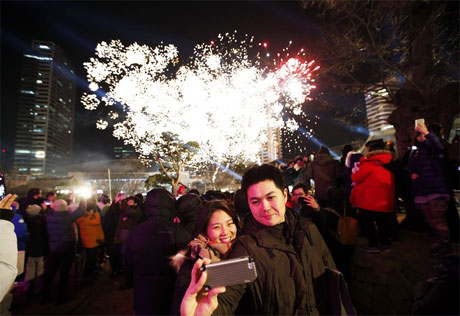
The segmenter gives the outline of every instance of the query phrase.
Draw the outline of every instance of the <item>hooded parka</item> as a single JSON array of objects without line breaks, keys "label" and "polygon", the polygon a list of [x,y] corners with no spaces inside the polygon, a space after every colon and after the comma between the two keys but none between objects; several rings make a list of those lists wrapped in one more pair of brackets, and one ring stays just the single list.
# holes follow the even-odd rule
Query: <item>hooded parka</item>
[{"label": "hooded parka", "polygon": [[351,180],[355,183],[351,193],[350,200],[351,206],[372,211],[390,213],[394,212],[395,194],[395,185],[394,174],[382,165],[389,164],[392,160],[392,155],[390,151],[384,150],[375,150],[362,157],[360,161],[359,170],[351,175]]},{"label": "hooded parka", "polygon": [[180,223],[175,223],[174,219],[177,215],[174,197],[167,191],[163,189],[154,189],[147,194],[146,205],[147,220],[134,228],[127,239],[125,256],[127,264],[132,274],[134,289],[134,310],[137,315],[164,315],[169,314],[171,301],[174,289],[175,273],[169,262],[169,257],[185,246],[190,240],[190,236],[185,230]]}]

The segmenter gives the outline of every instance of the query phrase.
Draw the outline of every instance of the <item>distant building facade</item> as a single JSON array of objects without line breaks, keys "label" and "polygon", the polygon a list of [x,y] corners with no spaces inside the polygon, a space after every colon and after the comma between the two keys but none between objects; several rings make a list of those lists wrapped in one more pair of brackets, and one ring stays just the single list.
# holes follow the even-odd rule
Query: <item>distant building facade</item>
[{"label": "distant building facade", "polygon": [[385,88],[379,87],[372,87],[366,91],[365,96],[365,100],[367,116],[367,120],[368,130],[372,132],[385,130],[388,129],[393,128],[393,126],[387,122],[388,118],[395,108],[396,107],[392,104],[387,101],[388,96],[388,92]]},{"label": "distant building facade", "polygon": [[24,54],[23,67],[19,95],[17,124],[13,164],[14,172],[19,174],[35,176],[52,175],[58,175],[64,173],[64,167],[70,163],[72,159],[76,94],[76,78],[69,62],[61,48],[52,42],[40,41],[32,41],[32,51]]},{"label": "distant building facade", "polygon": [[281,136],[281,132],[280,128],[273,129],[272,127],[267,130],[267,141],[262,148],[259,157],[262,164],[271,162],[277,159],[281,159],[282,157]]},{"label": "distant building facade", "polygon": [[117,145],[113,147],[113,158],[116,159],[133,159],[137,158],[137,156],[135,150],[131,147],[126,146],[128,145]]}]

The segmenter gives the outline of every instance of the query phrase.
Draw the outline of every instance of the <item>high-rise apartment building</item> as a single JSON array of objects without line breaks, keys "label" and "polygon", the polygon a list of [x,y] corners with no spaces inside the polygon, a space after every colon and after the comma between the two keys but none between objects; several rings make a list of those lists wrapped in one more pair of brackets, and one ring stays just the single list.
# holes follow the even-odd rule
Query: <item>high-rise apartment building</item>
[{"label": "high-rise apartment building", "polygon": [[278,128],[274,129],[270,128],[267,131],[267,143],[263,147],[260,154],[260,161],[262,164],[271,162],[277,159],[282,159],[281,142],[281,130]]},{"label": "high-rise apartment building", "polygon": [[17,124],[15,147],[13,162],[15,172],[20,174],[36,176],[47,175],[58,175],[62,173],[65,166],[71,162],[72,156],[74,125],[74,115],[76,99],[76,78],[70,64],[60,47],[53,42],[39,41],[32,41],[32,51],[24,54],[23,67],[19,94]]},{"label": "high-rise apartment building", "polygon": [[367,116],[368,130],[372,132],[385,130],[388,129],[393,128],[393,126],[387,122],[389,116],[395,108],[395,106],[387,101],[388,91],[384,88],[371,87],[365,94],[365,99]]}]

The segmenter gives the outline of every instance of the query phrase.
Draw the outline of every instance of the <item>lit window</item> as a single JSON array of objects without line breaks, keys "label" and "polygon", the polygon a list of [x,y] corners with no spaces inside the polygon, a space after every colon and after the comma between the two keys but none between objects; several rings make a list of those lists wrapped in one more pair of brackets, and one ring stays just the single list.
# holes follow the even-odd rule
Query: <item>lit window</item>
[{"label": "lit window", "polygon": [[46,155],[45,152],[46,151],[36,151],[35,153],[35,157],[40,159],[44,159]]},{"label": "lit window", "polygon": [[54,58],[48,57],[44,57],[32,55],[26,54],[23,55],[26,57],[31,58],[39,60],[48,61],[52,61],[53,59]]},{"label": "lit window", "polygon": [[43,83],[43,81],[41,80],[36,80],[36,83],[39,84]]},{"label": "lit window", "polygon": [[41,49],[50,50],[51,48],[49,46],[45,45],[39,45],[40,50]]},{"label": "lit window", "polygon": [[29,154],[30,152],[30,150],[27,150],[17,149],[16,148],[15,153],[20,154]]},{"label": "lit window", "polygon": [[37,93],[33,91],[29,90],[21,90],[20,92],[24,94],[27,94],[36,95]]}]

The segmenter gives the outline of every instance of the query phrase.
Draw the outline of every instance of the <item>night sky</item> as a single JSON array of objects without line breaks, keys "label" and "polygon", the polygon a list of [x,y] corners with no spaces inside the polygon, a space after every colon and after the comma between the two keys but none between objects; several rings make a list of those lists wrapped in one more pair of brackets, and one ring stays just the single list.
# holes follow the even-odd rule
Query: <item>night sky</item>
[{"label": "night sky", "polygon": [[[137,2],[111,1],[59,2],[23,1],[1,1],[1,148],[7,150],[2,155],[3,164],[11,157],[14,147],[17,99],[21,72],[22,56],[30,47],[31,41],[35,39],[55,42],[62,48],[70,60],[79,79],[77,94],[74,153],[74,162],[111,157],[113,140],[110,129],[103,131],[95,129],[95,123],[98,118],[97,112],[84,110],[79,101],[81,94],[87,90],[85,82],[85,71],[82,64],[93,56],[97,43],[119,38],[125,45],[134,42],[155,46],[162,41],[166,44],[172,43],[178,47],[182,58],[190,56],[196,44],[216,39],[218,34],[235,31],[255,35],[255,42],[267,41],[271,52],[280,51],[291,40],[296,48],[307,47],[315,44],[320,33],[307,12],[299,7],[298,1],[288,2],[210,2],[163,2],[153,1]],[[317,137],[330,146],[335,146],[358,136],[347,131],[328,118],[323,124],[319,121],[316,132]],[[331,133],[332,125],[335,132]]]}]

